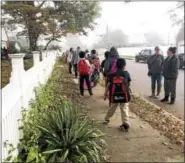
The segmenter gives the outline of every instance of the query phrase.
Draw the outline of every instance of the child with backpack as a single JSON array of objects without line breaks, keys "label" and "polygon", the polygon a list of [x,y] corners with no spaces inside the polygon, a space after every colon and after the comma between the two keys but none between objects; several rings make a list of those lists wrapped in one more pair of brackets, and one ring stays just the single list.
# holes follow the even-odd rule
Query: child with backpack
[{"label": "child with backpack", "polygon": [[101,66],[100,71],[105,79],[106,75],[106,74],[104,70],[106,60],[108,59],[109,55],[109,51],[106,51],[104,54],[105,59],[101,62],[101,64],[100,68]]},{"label": "child with backpack", "polygon": [[107,94],[109,91],[109,101],[111,105],[105,117],[105,122],[102,124],[107,124],[111,121],[109,119],[113,116],[118,106],[120,106],[122,123],[120,127],[121,132],[122,131],[126,131],[127,132],[130,126],[129,121],[129,102],[131,98],[130,92],[130,88],[129,90],[131,80],[129,72],[125,70],[126,62],[124,59],[118,59],[116,63],[116,68],[117,68],[116,72],[111,74],[112,75],[108,75],[108,81],[106,89],[104,96],[104,100],[108,99],[107,98]]},{"label": "child with backpack", "polygon": [[80,83],[80,95],[83,96],[84,96],[84,82],[85,80],[88,88],[89,94],[92,96],[93,95],[92,90],[90,83],[90,79],[88,78],[90,78],[91,66],[88,60],[85,59],[85,53],[86,52],[82,51],[79,53],[80,61],[79,61],[77,66],[80,77],[79,79]]},{"label": "child with backpack", "polygon": [[100,67],[100,60],[97,54],[96,50],[93,49],[91,52],[91,62],[95,67],[95,69],[99,71]]}]

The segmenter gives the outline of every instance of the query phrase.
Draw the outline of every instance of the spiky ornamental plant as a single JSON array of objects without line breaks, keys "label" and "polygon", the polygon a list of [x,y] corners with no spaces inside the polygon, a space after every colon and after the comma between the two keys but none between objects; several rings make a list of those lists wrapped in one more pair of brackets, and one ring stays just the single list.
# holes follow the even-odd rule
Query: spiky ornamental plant
[{"label": "spiky ornamental plant", "polygon": [[47,162],[61,162],[68,161],[76,163],[87,162],[99,162],[103,161],[103,147],[104,141],[100,138],[104,135],[99,130],[92,126],[91,122],[86,118],[82,118],[79,114],[75,106],[69,102],[62,102],[58,108],[53,108],[51,113],[47,112],[44,117],[44,123],[37,125],[41,133],[39,139],[39,143]]}]

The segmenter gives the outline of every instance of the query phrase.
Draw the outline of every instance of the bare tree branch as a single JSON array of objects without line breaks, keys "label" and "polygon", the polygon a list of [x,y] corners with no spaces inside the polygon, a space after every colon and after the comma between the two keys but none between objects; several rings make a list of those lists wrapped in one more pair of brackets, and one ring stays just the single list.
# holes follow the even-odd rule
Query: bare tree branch
[{"label": "bare tree branch", "polygon": [[42,3],[37,7],[40,8],[44,5],[44,4],[46,1],[42,1]]}]

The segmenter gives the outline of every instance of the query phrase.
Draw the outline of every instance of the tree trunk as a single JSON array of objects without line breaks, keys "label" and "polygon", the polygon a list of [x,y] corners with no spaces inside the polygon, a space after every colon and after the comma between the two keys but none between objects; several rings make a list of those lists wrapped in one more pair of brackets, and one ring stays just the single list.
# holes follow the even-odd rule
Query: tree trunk
[{"label": "tree trunk", "polygon": [[47,48],[52,41],[54,41],[54,39],[50,39],[52,40],[49,40],[44,49],[45,50],[47,50]]}]

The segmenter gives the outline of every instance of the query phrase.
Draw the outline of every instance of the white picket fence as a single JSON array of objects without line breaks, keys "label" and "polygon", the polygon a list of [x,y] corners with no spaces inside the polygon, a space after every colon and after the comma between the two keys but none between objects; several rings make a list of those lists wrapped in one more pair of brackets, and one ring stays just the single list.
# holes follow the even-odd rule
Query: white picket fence
[{"label": "white picket fence", "polygon": [[12,72],[11,74],[10,83],[1,90],[2,92],[2,125],[1,123],[2,129],[2,155],[1,159],[4,160],[8,155],[8,148],[7,143],[11,143],[12,144],[16,147],[19,141],[20,135],[20,133],[18,129],[20,125],[21,113],[22,109],[25,108],[29,108],[29,101],[34,98],[34,88],[38,86],[40,85],[38,84],[45,84],[52,71],[54,65],[56,60],[56,57],[61,54],[62,54],[62,52],[54,51],[43,51],[42,54],[42,61],[40,61],[40,56],[38,51],[34,51],[33,54],[34,66],[30,69],[27,71],[24,70],[23,62],[23,58],[25,54],[11,54],[9,55],[11,59],[12,63]]}]

